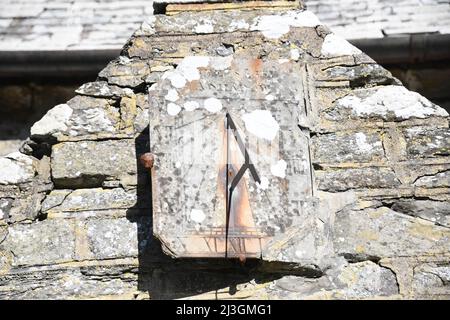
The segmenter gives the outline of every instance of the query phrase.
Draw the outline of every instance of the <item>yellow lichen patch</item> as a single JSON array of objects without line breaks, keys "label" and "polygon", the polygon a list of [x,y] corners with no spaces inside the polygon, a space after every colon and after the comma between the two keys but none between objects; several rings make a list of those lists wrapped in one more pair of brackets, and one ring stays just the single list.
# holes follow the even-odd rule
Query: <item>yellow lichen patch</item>
[{"label": "yellow lichen patch", "polygon": [[355,251],[358,253],[364,253],[365,251],[365,247],[361,245],[357,245],[359,246],[356,246]]},{"label": "yellow lichen patch", "polygon": [[338,277],[340,281],[341,281],[350,287],[356,284],[357,284],[359,277],[355,270],[350,268],[345,268],[342,273]]},{"label": "yellow lichen patch", "polygon": [[87,235],[87,231],[83,222],[79,221],[76,222],[75,231],[75,250],[77,257],[75,257],[79,260],[84,260],[89,259],[93,257],[93,255],[89,247],[88,239]]},{"label": "yellow lichen patch", "polygon": [[132,45],[133,45],[134,48],[141,49],[145,49],[147,47],[147,43],[142,39],[144,38],[136,37],[133,41]]},{"label": "yellow lichen patch", "polygon": [[7,251],[0,251],[0,275],[5,274],[7,274],[11,268],[12,261],[13,257],[11,253]]},{"label": "yellow lichen patch", "polygon": [[424,222],[422,223],[415,223],[409,227],[408,231],[411,234],[418,237],[438,241],[445,237],[450,237],[450,232],[446,232],[442,230],[438,227],[430,223],[430,224]]},{"label": "yellow lichen patch", "polygon": [[121,128],[126,130],[129,131],[133,131],[133,125],[137,112],[136,101],[136,97],[137,96],[133,95],[130,97],[122,97],[120,104],[121,116]]},{"label": "yellow lichen patch", "polygon": [[371,230],[364,230],[358,233],[358,237],[363,239],[365,240],[369,240],[369,241],[373,240],[377,240],[379,239],[379,235],[375,232]]},{"label": "yellow lichen patch", "polygon": [[378,210],[374,210],[368,213],[368,214],[371,219],[375,219],[379,218],[385,214],[386,212],[386,210],[384,209],[380,209]]},{"label": "yellow lichen patch", "polygon": [[332,291],[327,291],[323,290],[323,291],[318,292],[303,298],[301,299],[308,300],[330,300],[335,299],[335,293]]}]

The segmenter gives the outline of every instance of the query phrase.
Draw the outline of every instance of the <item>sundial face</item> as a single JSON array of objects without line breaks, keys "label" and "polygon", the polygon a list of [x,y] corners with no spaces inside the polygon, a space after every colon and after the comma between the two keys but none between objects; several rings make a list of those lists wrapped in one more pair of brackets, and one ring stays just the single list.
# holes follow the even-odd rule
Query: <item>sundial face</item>
[{"label": "sundial face", "polygon": [[234,55],[226,57],[186,57],[175,70],[167,72],[159,83],[150,89],[150,137],[151,151],[155,156],[155,164],[152,173],[154,233],[162,241],[164,250],[175,257],[263,258],[267,250],[277,250],[272,241],[276,236],[286,231],[296,216],[301,215],[302,204],[311,194],[311,170],[309,158],[308,137],[302,134],[298,126],[299,117],[305,116],[304,95],[303,90],[304,66],[292,60],[264,60],[243,56]]}]

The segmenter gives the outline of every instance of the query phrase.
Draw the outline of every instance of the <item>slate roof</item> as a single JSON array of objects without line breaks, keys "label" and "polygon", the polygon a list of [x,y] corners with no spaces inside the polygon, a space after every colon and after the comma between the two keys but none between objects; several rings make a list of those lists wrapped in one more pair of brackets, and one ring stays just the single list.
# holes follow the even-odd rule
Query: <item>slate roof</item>
[{"label": "slate roof", "polygon": [[[0,0],[0,38],[1,50],[45,50],[120,49],[139,24],[153,14],[153,1],[149,0],[12,0]],[[399,34],[422,33],[426,32],[450,34],[450,0],[305,0],[308,9],[317,14],[324,24],[328,25],[337,33],[349,39],[380,38]]]}]

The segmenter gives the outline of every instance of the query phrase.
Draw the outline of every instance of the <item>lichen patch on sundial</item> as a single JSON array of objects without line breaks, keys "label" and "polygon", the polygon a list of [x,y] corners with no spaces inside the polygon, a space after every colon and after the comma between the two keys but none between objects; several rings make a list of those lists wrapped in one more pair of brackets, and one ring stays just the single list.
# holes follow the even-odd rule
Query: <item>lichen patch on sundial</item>
[{"label": "lichen patch on sundial", "polygon": [[[308,138],[299,133],[298,120],[304,113],[304,66],[292,60],[286,59],[281,66],[278,60],[235,54],[225,57],[203,56],[188,56],[181,61],[177,68],[169,71],[150,91],[150,137],[151,151],[156,158],[152,173],[153,181],[154,233],[162,242],[164,250],[175,257],[213,257],[264,258],[265,246],[293,222],[292,213],[302,211],[301,204],[310,198],[312,189],[310,165],[302,166],[305,161],[309,163],[308,148]],[[288,190],[296,190],[295,195]]]}]

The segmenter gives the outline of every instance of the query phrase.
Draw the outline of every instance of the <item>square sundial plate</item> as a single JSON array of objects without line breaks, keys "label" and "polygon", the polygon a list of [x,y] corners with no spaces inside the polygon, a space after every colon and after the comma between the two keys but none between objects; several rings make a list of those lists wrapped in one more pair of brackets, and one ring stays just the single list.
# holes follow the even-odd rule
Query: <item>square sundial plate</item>
[{"label": "square sundial plate", "polygon": [[176,69],[166,72],[161,81],[150,88],[150,146],[156,160],[152,173],[153,223],[154,233],[162,242],[164,251],[175,257],[196,257],[263,258],[268,249],[273,257],[276,246],[273,242],[274,237],[285,232],[302,209],[302,203],[312,194],[311,169],[307,136],[303,134],[298,125],[298,118],[305,116],[304,93],[304,65],[290,60],[264,60],[235,54],[227,57],[215,57],[195,56],[184,58]]}]

